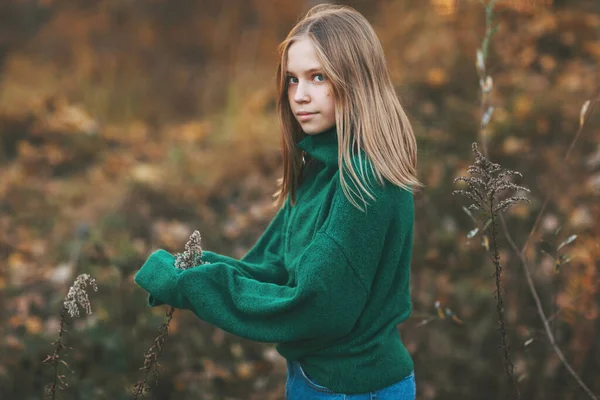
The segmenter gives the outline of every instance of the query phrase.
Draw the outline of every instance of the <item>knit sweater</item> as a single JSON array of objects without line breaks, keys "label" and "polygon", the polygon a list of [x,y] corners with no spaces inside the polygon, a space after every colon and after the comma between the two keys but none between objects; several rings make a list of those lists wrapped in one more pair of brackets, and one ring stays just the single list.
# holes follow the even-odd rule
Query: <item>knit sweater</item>
[{"label": "knit sweater", "polygon": [[186,270],[180,270],[174,267],[175,257],[162,249],[152,253],[135,277],[135,282],[149,293],[149,306],[168,304],[177,308],[191,310],[197,317],[233,334],[257,341],[275,343],[279,353],[288,360],[300,362],[304,370],[313,381],[336,392],[351,394],[375,391],[393,384],[408,376],[413,369],[413,362],[398,333],[397,325],[408,318],[412,309],[409,283],[413,234],[414,206],[412,193],[386,181],[383,187],[378,185],[370,168],[372,183],[369,188],[377,200],[369,200],[365,211],[358,210],[345,196],[339,180],[337,133],[335,127],[322,133],[305,137],[296,145],[307,153],[311,161],[303,182],[296,192],[296,203],[293,207],[288,198],[254,246],[239,260],[209,251],[202,252],[205,264]]}]

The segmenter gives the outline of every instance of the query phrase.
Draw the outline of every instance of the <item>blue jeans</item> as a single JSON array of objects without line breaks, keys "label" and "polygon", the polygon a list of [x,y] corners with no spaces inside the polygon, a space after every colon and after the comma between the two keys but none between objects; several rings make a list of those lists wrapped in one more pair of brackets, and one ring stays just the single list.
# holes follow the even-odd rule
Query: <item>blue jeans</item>
[{"label": "blue jeans", "polygon": [[298,362],[293,362],[287,361],[286,400],[391,400],[416,400],[416,384],[414,374],[414,370],[410,375],[398,382],[392,385],[376,391],[358,394],[346,394],[334,392],[326,387],[317,384],[308,377]]}]

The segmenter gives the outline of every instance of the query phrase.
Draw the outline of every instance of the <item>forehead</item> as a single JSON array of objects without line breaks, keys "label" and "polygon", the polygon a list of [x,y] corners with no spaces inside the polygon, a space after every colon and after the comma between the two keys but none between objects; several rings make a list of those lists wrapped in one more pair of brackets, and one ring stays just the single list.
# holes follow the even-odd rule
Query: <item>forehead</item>
[{"label": "forehead", "polygon": [[297,73],[301,73],[321,69],[321,65],[318,58],[313,44],[311,40],[307,38],[302,38],[293,42],[288,49],[287,60],[287,64],[286,68],[288,72]]}]

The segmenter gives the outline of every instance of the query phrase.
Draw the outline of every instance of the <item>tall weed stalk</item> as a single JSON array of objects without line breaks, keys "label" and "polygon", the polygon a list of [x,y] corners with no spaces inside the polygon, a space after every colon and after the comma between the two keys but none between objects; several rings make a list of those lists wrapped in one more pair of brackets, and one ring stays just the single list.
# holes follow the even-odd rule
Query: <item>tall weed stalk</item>
[{"label": "tall weed stalk", "polygon": [[496,309],[504,358],[504,367],[507,381],[512,389],[513,398],[519,398],[519,393],[514,374],[514,366],[511,360],[505,320],[502,278],[502,269],[499,256],[497,234],[497,219],[498,213],[505,211],[511,206],[519,202],[529,202],[528,198],[521,196],[512,196],[500,201],[499,196],[507,190],[518,192],[530,192],[527,188],[512,183],[504,178],[513,175],[523,177],[519,172],[504,169],[499,165],[490,161],[478,151],[477,144],[473,143],[472,148],[475,155],[475,163],[468,168],[468,173],[472,176],[455,178],[454,182],[463,181],[469,186],[466,190],[455,190],[452,194],[461,194],[474,201],[467,210],[477,212],[477,217],[485,223],[491,233],[491,244],[492,258],[495,268],[495,289]]},{"label": "tall weed stalk", "polygon": [[92,313],[91,306],[86,289],[88,285],[96,292],[98,289],[95,280],[89,274],[81,274],[75,279],[74,283],[70,288],[64,300],[60,316],[59,334],[57,340],[52,343],[54,346],[54,352],[41,362],[51,365],[54,370],[53,379],[52,383],[48,384],[45,389],[45,397],[51,400],[55,400],[57,391],[63,390],[68,387],[65,374],[58,371],[61,364],[70,372],[72,372],[67,362],[61,358],[61,352],[68,348],[65,344],[64,338],[66,334],[67,314],[72,318],[76,318],[80,317],[79,308],[82,308],[89,315]]},{"label": "tall weed stalk", "polygon": [[[151,372],[154,376],[156,382],[158,379],[160,365],[158,360],[169,334],[169,327],[176,308],[169,306],[166,312],[166,320],[158,329],[159,333],[152,345],[144,354],[144,366],[140,369],[144,371],[142,379],[135,383],[132,392],[132,399],[137,399],[141,396],[150,391],[148,378]],[[194,231],[185,246],[185,251],[180,254],[176,254],[175,267],[184,270],[203,264],[202,258],[201,237],[199,231]]]},{"label": "tall weed stalk", "polygon": [[[525,252],[539,223],[548,203],[554,192],[555,186],[553,186],[551,192],[545,199],[534,224],[523,247],[519,250],[508,229],[502,213],[496,215],[492,212],[483,229],[485,231],[491,223],[493,260],[496,268],[496,283],[497,309],[502,339],[507,377],[514,389],[514,395],[517,399],[519,395],[514,376],[514,368],[510,360],[503,316],[504,304],[500,296],[502,287],[500,278],[501,268],[498,257],[496,233],[497,222],[499,222],[510,246],[520,259],[529,289],[535,301],[537,310],[544,325],[544,329],[552,348],[566,369],[591,399],[598,400],[590,389],[582,380],[569,363],[556,342],[555,337],[549,324],[551,319],[546,317],[541,301],[533,282]],[[486,128],[492,117],[495,108],[490,104],[490,96],[493,86],[493,78],[486,73],[486,60],[491,39],[498,26],[491,26],[494,19],[494,7],[497,0],[490,0],[487,4],[485,9],[486,21],[486,32],[481,46],[477,51],[476,64],[481,91],[481,122],[479,134],[483,145],[483,156],[487,157],[487,141]],[[597,91],[593,101],[588,100],[583,104],[580,113],[579,129],[574,137],[564,158],[563,162],[567,161],[582,131],[592,109],[600,100],[600,95]],[[568,261],[568,255],[559,255],[555,260],[557,268]],[[577,235],[572,235],[560,245],[556,252],[563,246],[570,243],[575,239]],[[470,232],[469,236],[474,236],[480,230],[477,228]],[[484,247],[489,250],[489,242],[484,239]],[[477,154],[476,146],[474,143],[474,150]]]}]

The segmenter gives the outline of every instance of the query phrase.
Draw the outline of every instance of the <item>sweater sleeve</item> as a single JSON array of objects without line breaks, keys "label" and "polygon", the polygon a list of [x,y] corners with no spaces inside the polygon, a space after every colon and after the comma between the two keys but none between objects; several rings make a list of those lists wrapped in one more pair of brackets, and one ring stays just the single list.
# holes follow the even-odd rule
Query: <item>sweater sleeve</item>
[{"label": "sweater sleeve", "polygon": [[221,263],[226,264],[235,269],[243,276],[263,282],[268,282],[278,284],[285,284],[287,280],[288,276],[283,260],[284,227],[286,226],[287,214],[289,204],[287,200],[285,204],[277,213],[261,236],[254,245],[240,260],[210,251],[203,251],[202,260],[210,264]]},{"label": "sweater sleeve", "polygon": [[366,302],[367,294],[363,285],[336,242],[325,233],[318,233],[313,241],[305,250],[298,261],[295,286],[288,286],[254,280],[231,264],[220,262],[200,266],[181,272],[174,267],[174,257],[165,251],[160,250],[152,254],[136,275],[135,282],[150,293],[150,306],[165,303],[177,308],[190,310],[198,317],[236,335],[263,342],[281,343],[321,337],[332,338],[344,336],[352,330]]},{"label": "sweater sleeve", "polygon": [[290,268],[290,273],[294,274],[286,284],[257,280],[251,270],[245,270],[225,259],[179,272],[174,266],[174,256],[161,250],[152,254],[135,277],[136,283],[150,293],[150,305],[166,303],[178,308],[191,310],[198,317],[236,335],[258,341],[274,343],[283,343],[317,338],[332,339],[343,337],[351,332],[363,311],[382,256],[382,250],[387,240],[399,240],[387,237],[391,222],[401,210],[396,209],[407,195],[398,196],[396,190],[390,186],[376,189],[376,200],[367,206],[366,212],[359,210],[349,201],[341,190],[334,195],[330,217]]}]

